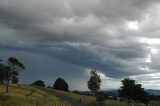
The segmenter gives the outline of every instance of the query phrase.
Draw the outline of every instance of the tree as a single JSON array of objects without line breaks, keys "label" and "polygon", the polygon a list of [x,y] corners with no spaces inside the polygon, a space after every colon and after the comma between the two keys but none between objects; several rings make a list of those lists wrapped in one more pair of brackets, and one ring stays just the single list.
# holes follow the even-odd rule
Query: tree
[{"label": "tree", "polygon": [[[3,64],[0,64],[0,83],[4,84],[5,80],[7,79],[8,71],[7,70],[8,66],[4,66]],[[17,71],[13,71],[12,74],[11,79],[12,83],[17,84],[19,81],[18,75],[19,75]]]},{"label": "tree", "polygon": [[149,99],[149,95],[144,89],[144,87],[143,89],[141,84],[135,84],[134,89],[133,95],[132,99],[136,101],[137,102],[141,102],[145,104],[146,104],[146,106],[148,105]]},{"label": "tree", "polygon": [[8,62],[7,60],[8,65],[4,67],[5,72],[4,76],[5,75],[6,90],[7,94],[9,91],[9,85],[11,80],[15,73],[15,72],[19,73],[17,72],[21,70],[21,69],[25,69],[25,67],[19,60],[14,57],[12,57],[8,58]]},{"label": "tree", "polygon": [[147,105],[148,105],[148,99],[149,101],[148,96],[148,95],[146,91],[143,89],[141,84],[137,84],[134,82],[136,81],[128,78],[125,78],[125,79],[120,82],[122,82],[122,86],[120,87],[119,92],[120,97],[123,97],[127,99],[128,101],[128,105],[131,99],[132,100],[133,100],[137,102],[141,102]]},{"label": "tree", "polygon": [[19,76],[18,72],[14,72],[12,77],[11,80],[13,84],[17,84],[19,81],[18,74]]},{"label": "tree", "polygon": [[134,88],[135,84],[135,80],[129,79],[130,78],[126,78],[120,82],[122,82],[122,85],[119,90],[119,93],[121,97],[127,98],[129,104],[130,100],[131,99],[132,99]]},{"label": "tree", "polygon": [[45,85],[44,81],[40,80],[36,80],[38,81],[32,82],[34,83],[30,85],[33,85],[43,87],[45,87]]},{"label": "tree", "polygon": [[104,93],[103,92],[100,92],[96,93],[96,100],[99,102],[106,100],[105,99]]},{"label": "tree", "polygon": [[97,92],[99,89],[100,91],[101,82],[102,82],[100,78],[100,74],[99,76],[96,72],[97,71],[91,70],[90,75],[91,73],[91,76],[88,82],[88,87],[92,92],[95,96]]},{"label": "tree", "polygon": [[68,85],[66,81],[64,79],[60,78],[58,78],[55,82],[53,86],[54,89],[59,90],[66,91],[70,91],[68,89]]},{"label": "tree", "polygon": [[2,64],[0,64],[0,83],[3,84],[4,82],[4,78],[5,80],[4,75],[4,65]]}]

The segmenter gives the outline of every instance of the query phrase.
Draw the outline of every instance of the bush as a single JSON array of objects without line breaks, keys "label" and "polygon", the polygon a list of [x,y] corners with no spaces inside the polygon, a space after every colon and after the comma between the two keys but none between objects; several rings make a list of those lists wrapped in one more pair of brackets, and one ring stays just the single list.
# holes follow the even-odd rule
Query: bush
[{"label": "bush", "polygon": [[74,90],[76,91],[72,91],[74,92],[72,93],[81,94],[83,93],[79,91]]},{"label": "bush", "polygon": [[99,93],[97,94],[96,95],[96,100],[99,102],[106,100],[105,99],[104,95]]},{"label": "bush", "polygon": [[47,88],[54,89],[53,87],[49,86],[47,86]]},{"label": "bush", "polygon": [[53,89],[65,91],[69,91],[68,88],[68,84],[64,79],[60,78],[58,78],[55,82],[53,86],[55,88]]},{"label": "bush", "polygon": [[38,81],[33,82],[33,84],[30,84],[36,86],[45,87],[44,81],[40,80],[36,80]]}]

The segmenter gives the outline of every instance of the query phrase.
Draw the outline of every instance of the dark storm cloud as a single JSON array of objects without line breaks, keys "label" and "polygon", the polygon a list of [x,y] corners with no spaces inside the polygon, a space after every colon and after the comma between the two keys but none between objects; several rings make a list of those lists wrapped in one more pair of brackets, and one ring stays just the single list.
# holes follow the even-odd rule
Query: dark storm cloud
[{"label": "dark storm cloud", "polygon": [[[99,70],[101,70],[110,77],[119,78],[132,75],[141,74],[144,72],[139,72],[139,69],[133,69],[135,68],[130,69],[127,63],[127,61],[123,63],[124,59],[132,61],[131,57],[132,58],[140,58],[144,55],[140,56],[138,56],[137,52],[133,52],[131,55],[131,56],[127,56],[127,53],[131,52],[132,51],[139,50],[137,49],[133,50],[121,49],[121,52],[120,53],[117,49],[115,50],[109,49],[103,50],[106,49],[99,46],[97,47],[93,47],[96,45],[73,43],[69,43],[65,42],[67,43],[57,43],[50,45],[46,45],[40,44],[33,47],[28,48],[12,47],[8,46],[2,47],[1,45],[1,48],[10,50],[25,51],[41,55],[42,54],[48,57],[54,58],[58,59],[67,63],[71,63],[72,64],[77,65],[84,68],[91,68]],[[101,51],[105,53],[106,54],[102,55],[96,53],[97,51]],[[138,64],[133,64],[133,67],[137,65],[140,63],[136,63]],[[107,60],[104,60],[103,62],[103,58],[107,58]],[[127,50],[126,56],[124,55],[125,53]],[[124,54],[122,53],[121,53],[123,50]],[[110,56],[113,56],[111,59]],[[136,57],[133,56],[134,54]],[[125,75],[124,73],[125,71]]]},{"label": "dark storm cloud", "polygon": [[[158,20],[160,16],[156,15],[158,11],[157,6],[159,2],[158,0],[84,0],[86,1],[78,0],[27,0],[0,0],[0,50],[4,52],[5,51],[10,51],[28,53],[33,54],[28,56],[36,55],[43,60],[47,56],[48,61],[52,62],[52,58],[55,65],[57,59],[63,63],[56,64],[61,64],[65,66],[63,62],[70,65],[66,65],[73,73],[74,68],[77,69],[79,74],[84,72],[86,68],[93,68],[100,71],[110,77],[117,78],[127,77],[129,76],[150,73],[155,72],[160,68],[156,64],[159,57],[157,54],[152,55],[153,48],[158,48],[157,44],[152,45],[152,44],[148,39],[158,38],[160,25],[153,21]],[[59,65],[56,65],[62,67],[55,69],[60,70],[68,77],[73,76],[65,72],[65,67],[64,68]],[[27,61],[28,67],[33,67],[37,70],[39,69],[35,67]],[[51,67],[46,65],[43,67],[48,67],[47,69],[56,67],[57,66]],[[6,52],[6,56],[8,56],[9,52]],[[44,75],[41,69],[40,73]],[[46,79],[48,74],[46,74]]]},{"label": "dark storm cloud", "polygon": [[[94,30],[96,30],[102,27],[103,27],[104,23],[115,25],[119,24],[120,23],[125,21],[123,20],[134,20],[138,17],[142,18],[140,17],[144,14],[143,12],[148,6],[156,2],[148,0],[143,0],[139,1],[135,0],[126,1],[122,0],[117,1],[117,0],[110,1],[104,0],[98,1],[100,0],[89,1],[91,0],[85,1],[88,3],[82,3],[84,2],[78,0],[76,1],[71,0],[61,1],[63,0],[57,1],[52,1],[48,0],[44,2],[45,1],[39,0],[40,1],[30,0],[32,1],[16,0],[12,1],[8,0],[1,0],[0,3],[0,11],[1,17],[0,15],[1,24],[3,24],[16,30],[18,30],[20,36],[27,36],[32,38],[30,39],[39,40],[51,40],[49,39],[56,40],[69,40],[76,41],[80,39],[85,40],[83,39],[89,37],[88,41],[91,37],[101,37],[97,35],[94,36],[89,36],[90,33],[95,33]],[[86,24],[85,21],[90,21],[90,19],[93,19],[93,24],[95,20],[96,21],[99,21],[100,26],[89,23]],[[64,23],[68,21],[71,22],[69,26],[67,23]],[[93,16],[89,17],[88,14],[93,14]],[[131,19],[128,17],[135,17],[135,19]],[[110,21],[113,19],[118,21],[114,21],[116,22]],[[87,24],[91,24],[91,26],[87,27]],[[81,15],[81,11],[83,14],[85,15]],[[120,5],[125,5],[123,6],[118,6]],[[112,17],[110,18],[108,20],[108,17]],[[37,37],[38,35],[39,39]],[[81,36],[83,37],[78,37]]]}]

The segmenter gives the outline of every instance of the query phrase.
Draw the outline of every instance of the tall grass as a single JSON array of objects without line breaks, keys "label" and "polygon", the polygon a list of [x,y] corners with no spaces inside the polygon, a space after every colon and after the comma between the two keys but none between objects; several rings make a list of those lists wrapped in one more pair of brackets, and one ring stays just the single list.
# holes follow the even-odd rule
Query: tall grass
[{"label": "tall grass", "polygon": [[68,102],[64,102],[51,100],[46,102],[46,103],[38,101],[20,101],[14,100],[16,101],[0,101],[0,106],[71,106]]},{"label": "tall grass", "polygon": [[[73,98],[77,100],[82,100],[80,101],[84,103],[88,106],[145,106],[145,104],[141,103],[137,103],[133,102],[133,103],[128,105],[128,103],[124,101],[125,102],[121,102],[117,100],[106,100],[102,102],[97,102],[95,97],[91,96],[87,96],[74,93],[68,92],[54,90],[57,92],[69,97]],[[156,100],[158,101],[150,101],[150,102],[149,106],[160,106],[160,101]]]},{"label": "tall grass", "polygon": [[5,87],[4,85],[0,85],[0,106],[71,106],[68,102],[64,101],[61,99],[53,95],[47,93],[40,90],[35,89],[35,88],[23,86],[14,85],[10,86],[10,91],[9,93],[5,93]]}]

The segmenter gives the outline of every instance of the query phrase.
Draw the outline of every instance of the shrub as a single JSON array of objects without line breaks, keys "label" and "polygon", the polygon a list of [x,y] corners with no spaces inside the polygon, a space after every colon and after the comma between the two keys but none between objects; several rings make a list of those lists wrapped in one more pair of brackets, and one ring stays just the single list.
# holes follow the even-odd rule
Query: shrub
[{"label": "shrub", "polygon": [[45,85],[44,81],[40,80],[36,80],[38,81],[32,82],[34,83],[30,85],[38,86],[45,87]]},{"label": "shrub", "polygon": [[96,95],[96,100],[99,102],[106,100],[105,99],[104,95],[99,93],[97,94]]}]

